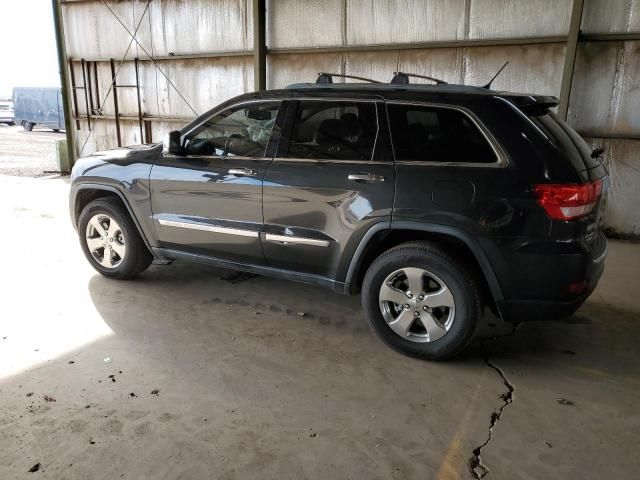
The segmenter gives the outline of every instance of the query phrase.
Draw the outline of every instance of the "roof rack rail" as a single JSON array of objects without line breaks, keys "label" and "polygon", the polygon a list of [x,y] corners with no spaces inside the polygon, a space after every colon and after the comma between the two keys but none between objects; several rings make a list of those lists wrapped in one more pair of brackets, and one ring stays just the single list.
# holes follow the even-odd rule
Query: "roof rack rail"
[{"label": "roof rack rail", "polygon": [[333,77],[347,78],[351,79],[360,80],[372,83],[381,83],[381,82],[371,79],[363,77],[355,76],[351,75],[334,73],[320,72],[318,77],[316,81],[317,84],[333,84]]},{"label": "roof rack rail", "polygon": [[394,72],[394,76],[390,83],[395,84],[405,85],[410,83],[409,81],[409,77],[420,78],[430,80],[438,84],[447,84],[447,82],[433,77],[411,73],[399,72]]}]

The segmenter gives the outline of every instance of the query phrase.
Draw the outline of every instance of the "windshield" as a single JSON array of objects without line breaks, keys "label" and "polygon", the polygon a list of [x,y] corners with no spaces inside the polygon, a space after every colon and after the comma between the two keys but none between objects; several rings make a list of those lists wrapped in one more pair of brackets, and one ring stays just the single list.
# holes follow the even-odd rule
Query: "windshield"
[{"label": "windshield", "polygon": [[555,148],[573,161],[581,162],[588,169],[596,167],[600,165],[600,161],[596,158],[591,158],[592,149],[580,135],[564,121],[548,109],[545,109],[539,112],[527,112],[528,116]]}]

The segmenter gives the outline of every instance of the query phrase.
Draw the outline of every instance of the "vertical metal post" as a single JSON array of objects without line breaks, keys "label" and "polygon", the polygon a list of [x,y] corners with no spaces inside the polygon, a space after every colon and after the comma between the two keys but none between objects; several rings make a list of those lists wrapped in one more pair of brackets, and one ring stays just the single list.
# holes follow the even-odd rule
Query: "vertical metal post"
[{"label": "vertical metal post", "polygon": [[140,81],[139,78],[139,59],[136,57],[134,61],[136,82],[137,99],[138,111],[138,116],[140,135],[140,142],[145,143],[143,128],[143,115],[141,107]]},{"label": "vertical metal post", "polygon": [[579,40],[584,0],[573,0],[572,12],[566,46],[565,59],[562,76],[558,113],[560,117],[566,120],[568,112],[569,102],[574,71],[577,48]]},{"label": "vertical metal post", "polygon": [[87,116],[88,130],[91,131],[91,114],[89,106],[87,79],[87,74],[86,63],[84,59],[81,59],[81,65],[82,69],[84,90],[85,102],[86,114]]},{"label": "vertical metal post", "polygon": [[69,164],[71,168],[75,162],[76,156],[76,151],[72,126],[72,119],[73,115],[70,100],[70,88],[68,62],[66,52],[64,30],[60,0],[52,0],[52,5],[54,26],[56,37],[56,46],[58,58],[58,64],[65,121],[65,127]]},{"label": "vertical metal post", "polygon": [[88,88],[89,100],[89,104],[91,113],[93,113],[95,107],[93,97],[92,72],[91,74],[91,64],[96,62],[89,62],[87,65],[87,73],[86,88]]},{"label": "vertical metal post", "polygon": [[149,120],[145,122],[144,121],[145,135],[145,139],[146,143],[153,143],[152,134],[152,124],[150,120]]},{"label": "vertical metal post", "polygon": [[254,44],[253,48],[254,64],[254,90],[266,90],[266,13],[265,0],[253,0],[253,32]]},{"label": "vertical metal post", "polygon": [[110,59],[110,63],[112,82],[112,86],[114,106],[114,110],[116,127],[117,141],[118,147],[122,146],[121,134],[120,125],[120,119],[118,103],[117,88],[116,75],[115,68],[114,59]]},{"label": "vertical metal post", "polygon": [[[73,103],[73,116],[75,116],[76,129],[80,131],[79,113],[77,97],[77,86],[75,80],[75,72],[72,60],[69,60],[68,63],[70,75],[70,79],[72,95]],[[64,102],[64,96],[63,98],[63,104]],[[66,118],[66,112],[65,115]]]},{"label": "vertical metal post", "polygon": [[96,106],[99,111],[100,108],[100,96],[99,91],[100,89],[99,84],[99,80],[97,66],[97,61],[93,61],[94,72],[95,86],[96,102]]}]

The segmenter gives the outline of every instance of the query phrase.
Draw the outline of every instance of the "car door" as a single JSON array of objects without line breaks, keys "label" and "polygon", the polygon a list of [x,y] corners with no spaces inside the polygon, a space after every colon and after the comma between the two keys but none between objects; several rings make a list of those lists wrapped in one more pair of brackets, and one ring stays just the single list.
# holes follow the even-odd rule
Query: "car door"
[{"label": "car door", "polygon": [[386,120],[381,102],[376,99],[305,98],[291,101],[287,111],[283,133],[279,143],[277,155],[270,164],[265,175],[263,204],[265,224],[264,228],[263,251],[270,266],[328,278],[340,282],[344,280],[346,265],[366,231],[375,223],[390,221],[392,208],[395,176],[393,163],[386,148]]},{"label": "car door", "polygon": [[274,126],[281,103],[279,100],[243,102],[218,112],[180,136],[185,155],[164,154],[151,170],[150,181],[152,210],[160,247],[244,263],[264,264],[259,233],[263,226],[262,207],[262,183],[267,164],[272,158],[265,153],[272,134],[277,136],[277,130]]}]

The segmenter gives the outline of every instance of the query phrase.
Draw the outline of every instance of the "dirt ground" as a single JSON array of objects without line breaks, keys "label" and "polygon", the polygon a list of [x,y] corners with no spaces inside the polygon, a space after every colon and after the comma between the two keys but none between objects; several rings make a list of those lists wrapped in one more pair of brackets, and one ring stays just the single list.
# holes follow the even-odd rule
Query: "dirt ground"
[{"label": "dirt ground", "polygon": [[35,129],[31,132],[27,132],[20,126],[8,126],[0,123],[0,174],[19,176],[37,176],[46,175],[46,172],[57,171],[55,152],[55,140],[65,138],[64,132],[54,132],[48,129]]},{"label": "dirt ground", "polygon": [[231,272],[184,264],[153,266],[135,281],[110,281],[93,272],[83,256],[68,218],[68,178],[0,176],[0,252],[4,252],[0,277],[0,478],[137,479],[301,479],[470,479],[486,473],[485,479],[636,478],[640,460],[636,452],[640,433],[640,354],[637,346],[640,335],[640,245],[612,241],[604,277],[595,293],[578,313],[565,322],[534,321],[513,331],[490,317],[472,346],[460,358],[441,364],[407,358],[386,348],[367,327],[356,297],[344,297],[320,288],[261,277],[245,278],[235,284]]}]

